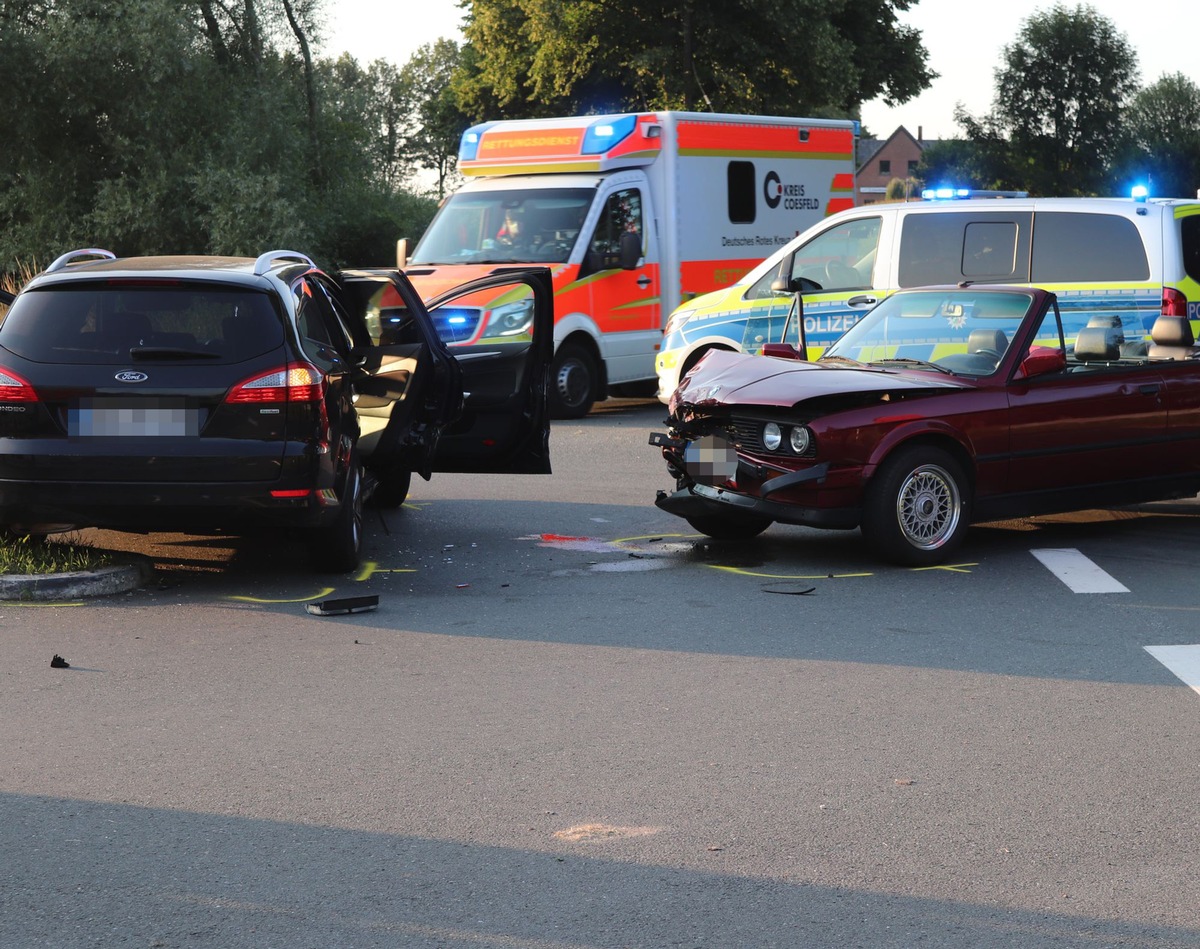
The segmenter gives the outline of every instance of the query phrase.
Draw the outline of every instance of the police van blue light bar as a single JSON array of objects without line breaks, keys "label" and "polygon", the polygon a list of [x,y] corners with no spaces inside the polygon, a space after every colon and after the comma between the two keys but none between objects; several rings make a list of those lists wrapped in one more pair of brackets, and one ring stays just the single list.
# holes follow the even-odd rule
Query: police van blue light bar
[{"label": "police van blue light bar", "polygon": [[1028,198],[1028,191],[1015,191],[943,187],[922,190],[921,194],[922,200],[962,200],[976,198]]},{"label": "police van blue light bar", "polygon": [[970,196],[970,190],[962,188],[938,187],[940,188],[924,189],[921,196],[925,200],[945,200],[964,199]]}]

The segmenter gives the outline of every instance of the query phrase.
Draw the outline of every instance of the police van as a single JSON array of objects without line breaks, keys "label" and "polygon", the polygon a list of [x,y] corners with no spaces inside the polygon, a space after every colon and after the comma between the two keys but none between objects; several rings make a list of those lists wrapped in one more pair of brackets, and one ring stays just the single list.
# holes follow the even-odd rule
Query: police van
[{"label": "police van", "polygon": [[796,292],[802,295],[808,357],[813,359],[876,303],[898,288],[963,282],[1032,285],[1055,291],[1065,320],[1076,326],[1107,325],[1134,346],[1146,338],[1158,315],[1186,315],[1196,331],[1200,315],[1200,199],[1002,198],[866,205],[836,214],[809,228],[731,286],[687,301],[670,314],[657,364],[660,400],[667,401],[681,378],[710,348],[756,352],[764,342],[778,341]]}]

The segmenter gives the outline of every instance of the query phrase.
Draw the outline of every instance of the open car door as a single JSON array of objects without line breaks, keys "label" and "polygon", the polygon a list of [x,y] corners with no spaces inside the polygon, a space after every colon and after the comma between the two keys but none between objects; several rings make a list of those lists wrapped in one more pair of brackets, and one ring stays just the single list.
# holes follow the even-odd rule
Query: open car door
[{"label": "open car door", "polygon": [[428,478],[433,471],[531,473],[550,473],[548,385],[553,349],[553,290],[547,268],[500,271],[458,287],[424,304],[406,277],[399,271],[343,271],[339,276],[359,370],[355,383],[355,406],[361,427],[359,446],[365,463],[381,479],[414,471]]}]

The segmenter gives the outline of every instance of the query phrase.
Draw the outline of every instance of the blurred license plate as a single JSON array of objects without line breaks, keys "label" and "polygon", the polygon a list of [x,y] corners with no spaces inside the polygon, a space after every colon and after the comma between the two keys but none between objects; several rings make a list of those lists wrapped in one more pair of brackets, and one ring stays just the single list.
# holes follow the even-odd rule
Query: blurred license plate
[{"label": "blurred license plate", "polygon": [[135,407],[82,407],[70,411],[68,423],[69,435],[84,437],[179,437],[199,435],[199,415],[198,410],[177,406]]}]

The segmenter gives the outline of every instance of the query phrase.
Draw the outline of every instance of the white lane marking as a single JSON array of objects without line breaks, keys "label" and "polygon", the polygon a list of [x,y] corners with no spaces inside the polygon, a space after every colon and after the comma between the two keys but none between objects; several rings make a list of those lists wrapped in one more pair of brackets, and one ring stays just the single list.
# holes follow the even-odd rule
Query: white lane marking
[{"label": "white lane marking", "polygon": [[1129,589],[1112,577],[1076,549],[1037,549],[1030,551],[1034,556],[1075,593],[1129,593]]},{"label": "white lane marking", "polygon": [[1200,645],[1168,645],[1166,646],[1145,646],[1146,651],[1168,668],[1168,670],[1200,695]]}]

